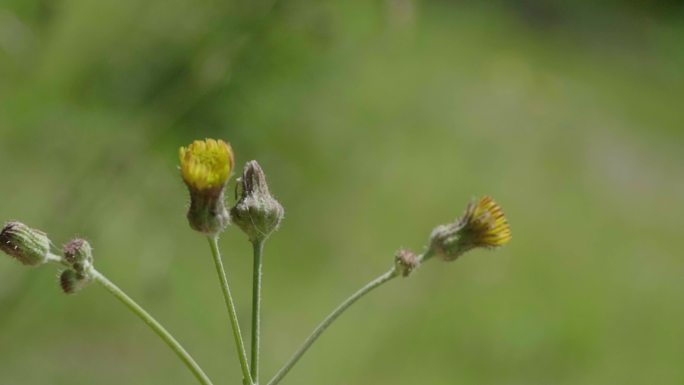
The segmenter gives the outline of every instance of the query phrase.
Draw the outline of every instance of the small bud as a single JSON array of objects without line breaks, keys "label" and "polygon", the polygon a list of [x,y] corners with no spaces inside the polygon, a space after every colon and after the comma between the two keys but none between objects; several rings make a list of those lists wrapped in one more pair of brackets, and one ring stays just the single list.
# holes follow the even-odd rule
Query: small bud
[{"label": "small bud", "polygon": [[87,275],[93,263],[92,249],[89,243],[83,239],[77,238],[70,241],[62,247],[65,260],[76,272]]},{"label": "small bud", "polygon": [[232,149],[229,144],[221,140],[207,139],[203,141],[195,141],[187,147],[181,147],[179,152],[181,175],[190,193],[191,202],[187,217],[190,225],[194,230],[211,235],[221,232],[230,223],[230,218],[224,204],[224,189],[232,171],[234,161]]},{"label": "small bud", "polygon": [[408,277],[413,271],[419,267],[420,262],[416,254],[408,250],[402,249],[396,253],[395,258],[395,266],[397,271],[401,273],[403,277]]},{"label": "small bud", "polygon": [[231,217],[234,223],[246,233],[251,241],[260,241],[266,239],[273,232],[277,229],[284,215],[284,209],[280,203],[270,195],[264,172],[256,161],[250,161],[245,165],[243,175],[241,179],[242,192],[240,198],[236,204],[231,210]]},{"label": "small bud", "polygon": [[25,265],[34,266],[40,265],[47,262],[50,246],[50,241],[45,233],[31,228],[20,222],[9,222],[4,227],[0,233],[0,249]]},{"label": "small bud", "polygon": [[59,283],[62,290],[67,294],[73,294],[79,291],[85,287],[91,282],[91,278],[88,276],[80,273],[71,269],[66,269],[60,274],[59,279]]},{"label": "small bud", "polygon": [[430,238],[430,247],[426,255],[436,255],[447,261],[454,260],[464,253],[474,248],[480,247],[485,248],[494,248],[505,245],[511,238],[511,230],[500,206],[490,197],[486,196],[480,199],[477,203],[471,202],[467,207],[462,217],[453,223],[439,226],[434,229]]}]

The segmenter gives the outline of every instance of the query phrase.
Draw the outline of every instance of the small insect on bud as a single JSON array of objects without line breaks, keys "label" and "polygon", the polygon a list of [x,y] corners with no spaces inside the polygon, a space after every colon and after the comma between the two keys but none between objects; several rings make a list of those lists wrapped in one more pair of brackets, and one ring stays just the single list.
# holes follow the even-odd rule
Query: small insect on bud
[{"label": "small insect on bud", "polygon": [[79,291],[88,285],[92,281],[90,277],[82,274],[78,272],[71,269],[67,269],[62,271],[59,277],[59,283],[62,290],[67,294],[73,294]]},{"label": "small insect on bud", "polygon": [[224,204],[224,189],[233,168],[234,160],[232,149],[229,144],[221,140],[207,139],[203,141],[195,141],[187,147],[181,147],[179,153],[181,174],[190,194],[191,202],[187,217],[190,225],[194,230],[211,235],[221,232],[230,223],[230,218]]},{"label": "small insect on bud", "polygon": [[92,249],[89,243],[83,239],[77,238],[70,241],[63,246],[63,253],[65,261],[71,266],[74,271],[87,276],[93,264],[93,258]]},{"label": "small insect on bud", "polygon": [[13,221],[6,224],[0,233],[0,249],[25,265],[36,266],[46,263],[49,257],[50,241],[46,234],[40,231],[31,228],[20,222]]},{"label": "small insect on bud", "polygon": [[453,223],[439,226],[433,230],[430,239],[429,255],[436,255],[447,261],[454,260],[464,253],[474,248],[480,247],[485,248],[494,248],[505,245],[511,238],[511,231],[508,223],[501,208],[491,197],[485,196],[476,202],[471,202],[467,207],[462,217]]},{"label": "small insect on bud", "polygon": [[245,165],[243,175],[241,178],[241,185],[242,189],[240,198],[236,204],[231,210],[231,216],[234,223],[244,231],[252,242],[257,241],[261,241],[269,237],[271,233],[277,229],[284,215],[284,209],[280,203],[270,194],[265,175],[258,162],[253,160],[249,162]]}]

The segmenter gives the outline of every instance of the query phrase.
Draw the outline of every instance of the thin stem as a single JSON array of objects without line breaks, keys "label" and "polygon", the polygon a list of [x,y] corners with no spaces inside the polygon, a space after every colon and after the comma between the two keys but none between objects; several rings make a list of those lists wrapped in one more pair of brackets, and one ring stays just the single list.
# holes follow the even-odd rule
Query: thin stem
[{"label": "thin stem", "polygon": [[99,272],[93,269],[92,274],[93,278],[98,282],[141,319],[170,347],[187,367],[194,375],[200,384],[207,385],[212,385],[212,382],[190,355],[170,333],[157,321],[139,305],[118,287]]},{"label": "thin stem", "polygon": [[208,236],[208,239],[212,255],[220,282],[227,309],[229,313],[233,336],[235,340],[236,348],[242,371],[244,384],[254,384],[251,377],[243,340],[239,325],[238,319],[233,298],[232,297],[228,283],[227,276],[222,262],[218,244],[218,236]]},{"label": "thin stem", "polygon": [[252,379],[255,384],[259,384],[259,363],[260,341],[261,313],[261,298],[262,276],[262,259],[264,240],[255,240],[253,243],[253,285],[252,308],[251,343],[251,375]]},{"label": "thin stem", "polygon": [[370,282],[344,301],[323,320],[288,361],[266,385],[277,385],[295,365],[304,354],[329,326],[347,309],[358,300],[368,293],[399,275],[395,267]]}]

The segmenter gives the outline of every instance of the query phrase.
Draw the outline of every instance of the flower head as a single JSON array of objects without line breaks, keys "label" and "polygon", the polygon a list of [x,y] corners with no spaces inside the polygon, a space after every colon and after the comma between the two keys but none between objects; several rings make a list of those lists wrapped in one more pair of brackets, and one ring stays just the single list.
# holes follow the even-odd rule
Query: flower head
[{"label": "flower head", "polygon": [[210,235],[219,233],[229,224],[230,218],[224,204],[224,189],[232,170],[234,163],[234,157],[230,145],[222,140],[207,139],[203,141],[196,140],[187,147],[181,147],[179,152],[181,175],[190,193],[191,203],[187,215],[190,226],[195,230]]},{"label": "flower head", "polygon": [[454,223],[439,226],[432,232],[430,243],[430,252],[441,257],[446,260],[453,260],[462,254],[474,248],[480,247],[485,248],[494,248],[505,245],[511,238],[511,231],[502,209],[491,197],[486,196],[475,202],[471,202],[467,207],[463,215]]},{"label": "flower head", "polygon": [[504,245],[510,241],[512,237],[509,225],[500,206],[490,196],[485,196],[476,203],[471,202],[467,207],[465,212],[459,221],[462,229],[463,236],[467,238],[472,243],[473,247],[479,247],[492,248]]},{"label": "flower head", "polygon": [[181,172],[183,179],[190,189],[201,190],[222,189],[230,176],[234,163],[233,153],[230,145],[222,140],[208,139],[203,141],[197,140],[188,146],[179,148],[179,155],[181,168]]}]

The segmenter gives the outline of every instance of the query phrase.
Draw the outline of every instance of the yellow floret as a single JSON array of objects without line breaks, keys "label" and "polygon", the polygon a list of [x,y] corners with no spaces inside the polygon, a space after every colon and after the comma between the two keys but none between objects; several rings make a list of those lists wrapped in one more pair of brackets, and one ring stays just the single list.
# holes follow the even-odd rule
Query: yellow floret
[{"label": "yellow floret", "polygon": [[504,245],[510,241],[512,237],[509,225],[500,206],[489,196],[485,196],[479,200],[476,204],[469,205],[461,221],[463,228],[468,234],[474,246],[485,247],[496,247]]},{"label": "yellow floret", "polygon": [[230,145],[222,140],[207,139],[203,141],[197,140],[188,146],[179,148],[179,154],[182,178],[190,188],[197,190],[205,190],[221,188],[224,186],[230,175],[232,170],[234,161],[232,149]]}]

